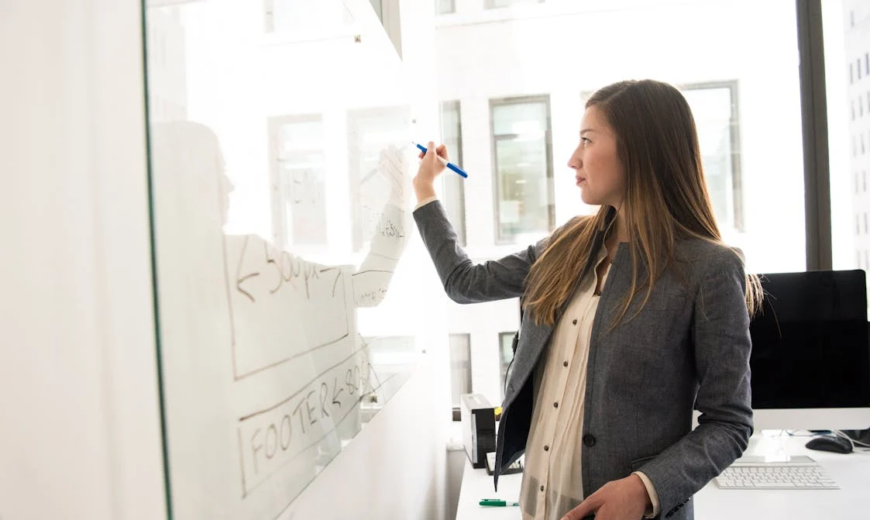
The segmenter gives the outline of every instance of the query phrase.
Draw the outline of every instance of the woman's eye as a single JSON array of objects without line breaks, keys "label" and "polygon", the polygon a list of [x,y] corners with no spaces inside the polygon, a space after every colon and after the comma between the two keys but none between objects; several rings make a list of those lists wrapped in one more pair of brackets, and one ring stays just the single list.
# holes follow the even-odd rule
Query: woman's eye
[{"label": "woman's eye", "polygon": [[591,143],[591,142],[588,138],[584,137],[581,137],[581,143],[584,145]]}]

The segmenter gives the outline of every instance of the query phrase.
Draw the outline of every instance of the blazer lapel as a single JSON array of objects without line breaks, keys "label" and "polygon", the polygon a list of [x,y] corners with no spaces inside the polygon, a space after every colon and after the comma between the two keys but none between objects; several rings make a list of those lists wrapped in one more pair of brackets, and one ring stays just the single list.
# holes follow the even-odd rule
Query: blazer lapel
[{"label": "blazer lapel", "polygon": [[[570,303],[571,296],[562,305],[557,313],[554,325],[537,325],[529,313],[526,313],[522,323],[514,367],[514,371],[511,375],[505,397],[504,404],[505,408],[512,403],[534,369],[555,328]],[[575,280],[571,293],[572,297],[579,287],[580,282],[589,274],[596,262],[597,254],[588,257],[580,274]],[[598,252],[603,245],[604,233],[599,231],[593,242],[592,252]]]}]

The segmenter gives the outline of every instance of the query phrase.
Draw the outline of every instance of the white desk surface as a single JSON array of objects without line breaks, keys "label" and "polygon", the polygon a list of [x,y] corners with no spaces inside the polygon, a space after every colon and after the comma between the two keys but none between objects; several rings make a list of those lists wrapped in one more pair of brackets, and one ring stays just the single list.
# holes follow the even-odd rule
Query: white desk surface
[{"label": "white desk surface", "polygon": [[[870,518],[870,452],[857,452],[847,455],[808,450],[803,447],[809,438],[795,437],[784,440],[784,446],[789,455],[806,455],[816,460],[839,485],[840,490],[721,490],[712,481],[693,498],[696,518],[706,520],[760,519],[817,520],[821,518],[842,519]],[[521,515],[518,507],[481,507],[478,502],[484,498],[500,498],[515,502],[519,494],[522,473],[499,477],[499,493],[493,491],[492,477],[487,474],[485,469],[473,469],[466,456],[466,461],[457,512],[456,520],[518,520]]]}]

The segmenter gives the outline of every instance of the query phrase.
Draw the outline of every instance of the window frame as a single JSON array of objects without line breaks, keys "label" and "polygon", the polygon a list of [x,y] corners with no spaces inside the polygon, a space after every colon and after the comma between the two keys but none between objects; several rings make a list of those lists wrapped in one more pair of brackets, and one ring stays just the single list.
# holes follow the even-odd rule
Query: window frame
[{"label": "window frame", "polygon": [[495,133],[493,115],[496,108],[502,106],[537,103],[543,102],[546,108],[546,119],[545,142],[547,192],[549,204],[547,210],[548,215],[547,234],[555,229],[555,200],[552,131],[552,122],[550,94],[539,94],[541,95],[517,96],[498,98],[489,99],[489,123],[492,169],[494,240],[496,245],[511,245],[516,244],[515,236],[502,236],[500,216],[499,171],[497,145],[500,140],[508,140],[514,138],[517,134],[503,134],[498,137]]},{"label": "window frame", "polygon": [[[281,169],[279,165],[281,157],[280,129],[285,125],[305,123],[319,123],[324,126],[324,120],[322,112],[296,115],[281,115],[267,118],[267,129],[269,141],[270,186],[281,188]],[[281,249],[287,248],[289,244],[287,238],[293,228],[292,215],[290,221],[290,229],[287,228],[287,221],[282,199],[283,189],[273,189],[271,195],[272,206],[271,210],[272,218],[272,237],[275,244]],[[298,247],[308,252],[317,251],[326,246],[328,239],[329,212],[326,208],[326,201],[324,201],[324,224],[326,228],[322,242],[302,245]],[[306,152],[319,152],[323,154],[325,160],[325,146],[318,149],[307,149]]]},{"label": "window frame", "polygon": [[[455,229],[461,246],[467,247],[467,227],[464,179],[456,175],[448,174],[443,177],[444,197],[445,209]],[[457,119],[456,146],[454,150],[448,150],[451,156],[451,160],[460,165],[463,164],[461,100],[452,100],[450,101],[441,101],[439,115],[441,122],[442,141],[445,141],[445,128],[443,115],[447,106],[455,107]],[[452,197],[454,188],[456,192],[456,198]]]},{"label": "window frame", "polygon": [[683,84],[676,86],[680,91],[697,90],[729,89],[731,102],[729,126],[730,130],[731,152],[732,198],[733,222],[735,230],[741,233],[745,232],[742,163],[742,145],[740,137],[740,123],[739,84],[738,80],[724,80],[720,81],[713,81]]},{"label": "window frame", "polygon": [[459,337],[466,339],[467,364],[467,381],[469,393],[473,391],[472,362],[471,333],[448,333],[448,357],[450,365],[451,406],[452,408],[452,421],[461,421],[461,399],[458,406],[454,403],[452,398],[454,369],[453,346],[452,339]]},{"label": "window frame", "polygon": [[797,33],[799,57],[799,83],[800,87],[804,177],[806,252],[806,270],[829,270],[833,269],[830,164],[828,136],[824,41],[821,0],[796,0]]}]

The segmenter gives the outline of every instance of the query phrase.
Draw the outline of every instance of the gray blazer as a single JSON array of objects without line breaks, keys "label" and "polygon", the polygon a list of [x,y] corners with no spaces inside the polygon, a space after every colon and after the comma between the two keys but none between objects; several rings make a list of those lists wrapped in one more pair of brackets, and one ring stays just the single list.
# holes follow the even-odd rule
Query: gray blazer
[{"label": "gray blazer", "polygon": [[[670,268],[656,284],[648,302],[638,316],[628,321],[639,302],[635,301],[622,323],[610,331],[610,325],[631,285],[631,254],[627,244],[619,245],[593,323],[589,353],[582,452],[583,494],[587,497],[607,483],[640,471],[647,475],[658,493],[663,518],[693,519],[691,497],[742,454],[753,431],[750,386],[750,355],[749,318],[744,298],[745,276],[742,259],[732,249],[700,240],[678,241],[675,252],[681,272]],[[449,298],[459,303],[477,303],[522,296],[528,270],[544,250],[546,240],[505,258],[474,265],[458,244],[457,237],[440,202],[436,201],[414,211],[415,220]],[[514,363],[508,381],[498,435],[495,486],[500,472],[524,453],[532,416],[533,394],[532,374],[555,327],[538,325],[527,312],[523,319]],[[692,431],[692,409],[700,411],[699,427]],[[578,280],[590,272],[592,261],[588,261]]]}]

